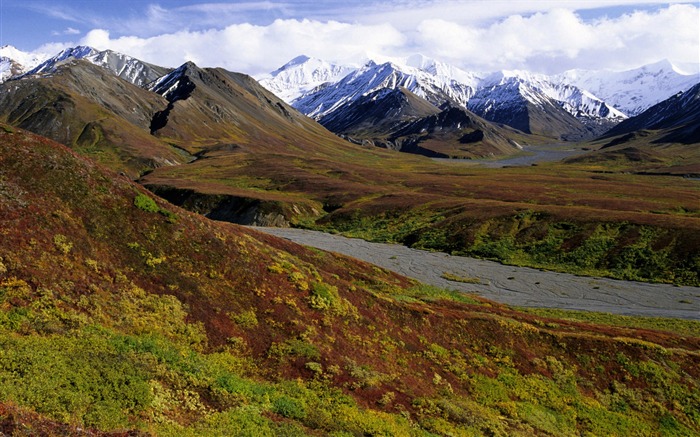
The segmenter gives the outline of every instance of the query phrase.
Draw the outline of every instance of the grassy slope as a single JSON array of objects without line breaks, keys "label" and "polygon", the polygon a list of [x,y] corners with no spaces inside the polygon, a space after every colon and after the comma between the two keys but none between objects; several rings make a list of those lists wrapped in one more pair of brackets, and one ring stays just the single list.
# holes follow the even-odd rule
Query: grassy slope
[{"label": "grassy slope", "polygon": [[700,338],[667,332],[590,324],[522,313],[497,304],[411,284],[407,280],[353,260],[299,246],[224,223],[212,222],[149,197],[137,186],[48,141],[5,126],[0,133],[0,351],[0,428],[7,433],[31,430],[78,435],[80,426],[104,431],[133,429],[163,435],[239,434],[253,431],[259,435],[321,435],[332,433],[408,435],[489,433],[497,435],[568,434],[687,434],[700,431],[698,378]]},{"label": "grassy slope", "polygon": [[663,142],[674,130],[663,129],[661,130],[643,130],[598,141],[591,143],[596,150],[584,155],[569,160],[569,162],[578,164],[592,170],[605,171],[621,171],[645,174],[667,174],[680,176],[700,174],[700,148],[697,144],[684,144]]}]

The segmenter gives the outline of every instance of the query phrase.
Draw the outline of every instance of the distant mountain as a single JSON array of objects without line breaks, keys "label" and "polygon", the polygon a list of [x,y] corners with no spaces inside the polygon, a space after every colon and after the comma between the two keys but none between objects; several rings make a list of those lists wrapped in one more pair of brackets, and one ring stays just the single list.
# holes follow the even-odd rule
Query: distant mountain
[{"label": "distant mountain", "polygon": [[32,68],[43,60],[42,56],[24,52],[10,45],[6,45],[0,48],[0,84],[10,78],[24,73]]},{"label": "distant mountain", "polygon": [[467,158],[509,154],[517,150],[517,145],[506,138],[499,128],[464,109],[451,106],[442,111],[405,88],[382,88],[337,109],[319,120],[327,128],[354,142],[372,144],[376,146],[433,157],[448,158],[452,157]]},{"label": "distant mountain", "polygon": [[[443,107],[447,105],[465,105],[476,89],[471,85],[462,83],[442,74],[437,73],[443,71],[435,69],[440,65],[435,63],[426,65],[432,70],[426,70],[407,65],[401,65],[391,62],[379,64],[371,60],[363,66],[334,83],[330,83],[311,91],[292,101],[293,106],[309,116],[318,119],[328,115],[341,106],[381,89],[405,88],[437,107]],[[477,82],[475,76],[473,82]]]},{"label": "distant mountain", "polygon": [[603,132],[619,121],[625,118],[625,115],[607,105],[599,99],[585,91],[569,85],[555,85],[542,75],[535,75],[520,71],[510,72],[503,71],[491,75],[484,79],[475,95],[470,99],[468,106],[472,111],[488,120],[513,127],[526,133],[542,135],[563,140],[578,140],[591,138]]},{"label": "distant mountain", "polygon": [[684,176],[700,174],[700,118],[700,82],[686,91],[681,92],[622,122],[607,132],[598,140],[602,145],[598,150],[567,160],[572,163],[603,164],[607,169],[619,168],[640,173],[663,174],[671,174]]},{"label": "distant mountain", "polygon": [[319,121],[332,131],[344,135],[355,136],[359,138],[377,138],[397,129],[407,123],[419,118],[437,114],[441,111],[435,106],[403,87],[397,88],[382,88],[360,97],[335,111],[321,117]]},{"label": "distant mountain", "polygon": [[268,75],[257,78],[262,85],[284,100],[290,102],[324,84],[338,81],[356,69],[356,67],[339,65],[302,55],[294,59]]},{"label": "distant mountain", "polygon": [[700,81],[700,71],[691,74],[683,72],[666,60],[651,64],[635,69],[621,72],[607,71],[571,70],[552,78],[555,83],[562,84],[571,84],[587,90],[622,112],[629,116],[638,115],[650,107],[674,95],[679,92],[684,91]]},{"label": "distant mountain", "polygon": [[49,74],[54,72],[61,64],[73,59],[83,59],[93,64],[107,69],[119,77],[138,86],[144,86],[152,82],[168,72],[169,69],[152,65],[132,57],[109,50],[99,51],[91,47],[85,46],[77,46],[79,47],[69,48],[64,50],[25,73],[26,76]]},{"label": "distant mountain", "polygon": [[[468,72],[417,54],[404,60],[380,63],[372,61],[335,81],[331,79],[320,85],[309,78],[308,72],[320,62],[316,60],[310,65],[302,58],[298,58],[283,67],[287,75],[295,77],[296,91],[289,91],[294,85],[289,81],[282,81],[279,75],[263,78],[261,82],[271,90],[285,88],[284,95],[295,108],[325,124],[325,120],[337,109],[372,94],[381,89],[394,89],[403,87],[437,107],[443,109],[452,106],[467,108],[488,120],[506,124],[529,133],[543,134],[557,138],[575,139],[596,136],[626,117],[589,92],[571,85],[551,82],[548,77],[521,72],[500,72],[485,76]],[[554,125],[542,130],[539,126],[554,120]],[[529,123],[529,119],[542,119],[543,123]],[[333,125],[327,125],[330,129],[335,131]]]}]

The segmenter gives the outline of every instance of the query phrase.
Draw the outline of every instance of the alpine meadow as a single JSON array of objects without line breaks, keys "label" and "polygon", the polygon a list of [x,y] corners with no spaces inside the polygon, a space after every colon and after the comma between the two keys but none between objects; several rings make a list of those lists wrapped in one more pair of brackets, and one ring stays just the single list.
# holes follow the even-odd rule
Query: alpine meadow
[{"label": "alpine meadow", "polygon": [[[470,70],[426,55],[357,57],[357,63],[289,52],[290,61],[269,73],[251,75],[199,64],[197,54],[173,68],[114,50],[79,44],[43,56],[7,46],[0,48],[0,436],[700,436],[700,77],[666,59],[628,69],[567,69],[553,74],[519,69]],[[250,14],[256,3],[192,3],[172,9],[164,24],[204,10]],[[268,27],[250,24],[246,31],[255,39]],[[315,24],[278,18],[271,26]],[[136,41],[126,34],[108,40],[122,45]],[[208,33],[192,24],[187,31],[202,39]],[[63,20],[73,9],[45,14]],[[141,44],[159,44],[158,35],[143,38]],[[168,9],[152,6],[146,20]],[[344,32],[349,25],[327,19]],[[83,32],[76,23],[65,35]],[[538,11],[526,20],[546,19]],[[335,241],[331,251],[321,241]]]}]

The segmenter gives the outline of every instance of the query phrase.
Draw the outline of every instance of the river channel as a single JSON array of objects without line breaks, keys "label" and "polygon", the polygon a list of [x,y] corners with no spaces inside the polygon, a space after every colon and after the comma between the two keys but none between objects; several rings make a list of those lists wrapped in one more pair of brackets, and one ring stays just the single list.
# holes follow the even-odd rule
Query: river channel
[{"label": "river channel", "polygon": [[[497,262],[413,249],[400,245],[375,243],[314,231],[285,228],[253,228],[260,231],[282,237],[297,243],[350,256],[373,264],[428,284],[478,295],[499,302],[515,306],[553,308],[604,312],[625,315],[669,317],[700,320],[700,287],[675,286],[667,284],[655,284],[580,276],[528,268],[503,265]],[[444,279],[450,275],[459,277],[478,278],[480,284],[470,284]]]}]

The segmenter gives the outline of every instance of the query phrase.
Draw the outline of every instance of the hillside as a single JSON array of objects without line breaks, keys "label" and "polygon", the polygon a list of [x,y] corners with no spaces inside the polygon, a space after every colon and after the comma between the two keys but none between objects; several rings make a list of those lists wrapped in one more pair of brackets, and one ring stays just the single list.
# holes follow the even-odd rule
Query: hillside
[{"label": "hillside", "polygon": [[607,132],[597,142],[600,146],[598,150],[571,160],[571,163],[584,163],[590,165],[604,165],[608,168],[629,168],[636,172],[687,175],[700,175],[700,123],[700,83],[687,90],[679,93],[653,106],[636,116],[624,121]]},{"label": "hillside", "polygon": [[582,323],[522,313],[481,299],[420,286],[358,261],[306,248],[229,224],[213,222],[155,199],[136,185],[53,142],[5,125],[0,131],[0,322],[0,431],[10,434],[33,428],[51,434],[74,435],[112,431],[164,435],[241,434],[255,431],[259,435],[322,435],[331,433],[413,435],[468,433],[518,435],[574,433],[691,434],[700,430],[697,414],[700,339],[692,323],[680,330],[684,334]]},{"label": "hillside", "polygon": [[188,158],[166,143],[150,135],[148,130],[153,114],[168,103],[160,96],[142,89],[116,76],[110,71],[83,60],[69,60],[47,76],[38,76],[8,81],[0,86],[0,119],[15,126],[20,127],[62,143],[109,166],[115,170],[136,177],[146,171],[159,166],[185,163]]}]

